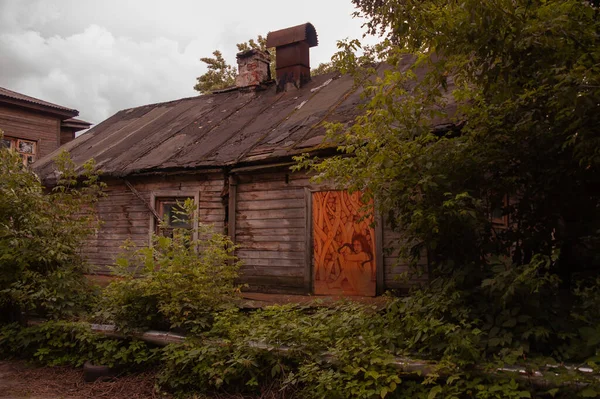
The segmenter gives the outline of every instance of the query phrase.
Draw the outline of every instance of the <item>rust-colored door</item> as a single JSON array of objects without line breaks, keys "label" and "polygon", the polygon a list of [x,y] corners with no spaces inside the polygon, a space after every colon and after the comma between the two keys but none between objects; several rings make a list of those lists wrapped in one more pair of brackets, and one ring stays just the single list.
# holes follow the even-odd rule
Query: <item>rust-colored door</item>
[{"label": "rust-colored door", "polygon": [[371,225],[373,221],[372,217],[362,218],[361,208],[363,204],[360,200],[361,193],[357,192],[350,194],[345,191],[324,191],[312,193],[313,241],[313,271],[314,293],[318,295],[341,295],[374,296],[376,291],[375,233]]}]

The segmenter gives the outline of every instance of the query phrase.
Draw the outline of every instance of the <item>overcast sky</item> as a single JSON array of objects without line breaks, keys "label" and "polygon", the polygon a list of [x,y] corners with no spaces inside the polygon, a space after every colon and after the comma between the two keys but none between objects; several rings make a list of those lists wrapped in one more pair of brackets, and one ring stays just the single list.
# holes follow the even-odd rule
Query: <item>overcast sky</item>
[{"label": "overcast sky", "polygon": [[96,124],[122,109],[197,95],[192,88],[198,76],[205,72],[205,65],[198,59],[219,48],[230,63],[235,64],[235,44],[268,32],[307,22],[312,22],[318,32],[319,46],[311,49],[311,66],[328,61],[336,49],[336,41],[347,37],[358,38],[362,37],[361,21],[350,17],[354,9],[350,0],[305,0],[301,1],[271,0],[242,1],[238,0],[205,1],[198,0],[0,0],[0,86],[48,101],[80,110],[80,118]]}]

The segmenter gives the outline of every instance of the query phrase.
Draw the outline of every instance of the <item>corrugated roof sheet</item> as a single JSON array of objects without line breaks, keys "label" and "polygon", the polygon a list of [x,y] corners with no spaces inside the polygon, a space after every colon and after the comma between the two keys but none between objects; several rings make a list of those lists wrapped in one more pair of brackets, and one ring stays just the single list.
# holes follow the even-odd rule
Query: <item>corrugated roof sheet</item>
[{"label": "corrugated roof sheet", "polygon": [[[361,89],[356,87],[352,77],[331,73],[316,77],[301,89],[277,94],[274,85],[264,91],[252,92],[233,91],[194,97],[122,110],[61,148],[69,151],[73,160],[79,165],[93,157],[105,175],[120,176],[145,173],[251,164],[258,161],[269,162],[301,153],[321,145],[326,133],[321,122],[334,121],[351,125],[360,112]],[[54,172],[53,153],[35,163],[35,169],[44,180],[51,181]]]},{"label": "corrugated roof sheet", "polygon": [[[347,97],[354,89],[353,80],[349,75],[332,80],[329,84],[316,91],[310,90],[333,78],[335,73],[314,78],[310,83],[300,90],[281,93],[277,93],[274,85],[267,90],[249,93],[237,91],[199,96],[123,110],[97,125],[84,134],[62,147],[67,149],[76,163],[80,164],[93,157],[104,174],[118,176],[173,169],[189,169],[203,167],[217,167],[296,154],[306,149],[306,142],[317,136],[323,137],[324,129],[320,124],[343,98],[347,109],[352,110],[343,119],[349,122],[355,118],[360,100],[358,94]],[[35,169],[44,178],[52,174],[54,167],[51,155],[36,162]]]},{"label": "corrugated roof sheet", "polygon": [[20,93],[4,88],[0,87],[0,98],[3,97],[38,105],[40,106],[47,107],[66,112],[73,113],[75,117],[78,114],[78,110],[72,109],[42,100],[29,96]]}]

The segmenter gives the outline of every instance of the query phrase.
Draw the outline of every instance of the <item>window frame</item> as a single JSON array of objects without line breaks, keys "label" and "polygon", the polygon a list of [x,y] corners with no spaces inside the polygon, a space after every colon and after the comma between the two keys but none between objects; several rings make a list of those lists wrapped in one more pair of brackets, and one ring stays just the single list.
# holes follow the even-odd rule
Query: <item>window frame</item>
[{"label": "window frame", "polygon": [[[160,190],[156,191],[152,191],[150,197],[150,204],[155,213],[162,217],[161,210],[159,206],[159,201],[163,201],[168,200],[175,201],[179,200],[183,201],[188,198],[192,198],[196,204],[195,211],[196,215],[198,214],[200,201],[200,195],[199,191],[166,190]],[[159,223],[156,219],[155,214],[150,214],[149,233],[149,245],[152,247],[153,235],[158,233],[158,229]],[[197,241],[198,237],[198,219],[197,217],[192,220],[191,227],[193,230],[192,238]]]},{"label": "window frame", "polygon": [[[494,209],[490,209],[490,222],[494,228],[507,229],[509,225],[509,214],[504,214],[498,218],[494,216]],[[502,207],[498,209],[506,209],[509,205],[509,198],[508,194],[505,194],[502,199]]]},{"label": "window frame", "polygon": [[[9,136],[3,136],[3,141],[10,141],[9,149],[14,151],[21,156],[23,164],[26,166],[29,166],[37,160],[38,148],[38,140],[25,139]],[[30,153],[20,151],[20,142],[32,144],[32,152]],[[32,161],[30,163],[27,159],[31,157]]]}]

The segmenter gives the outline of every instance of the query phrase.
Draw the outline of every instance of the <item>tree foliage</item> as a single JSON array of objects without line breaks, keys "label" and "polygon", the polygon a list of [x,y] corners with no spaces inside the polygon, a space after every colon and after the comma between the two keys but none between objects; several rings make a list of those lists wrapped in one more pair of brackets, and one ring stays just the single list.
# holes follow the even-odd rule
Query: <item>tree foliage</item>
[{"label": "tree foliage", "polygon": [[[222,54],[219,50],[215,50],[212,57],[205,57],[200,60],[207,65],[208,71],[197,78],[197,83],[193,89],[203,94],[207,94],[214,91],[230,87],[235,85],[235,79],[237,72],[237,67],[230,64],[223,58]],[[239,53],[253,49],[267,51],[266,44],[266,38],[259,34],[256,40],[251,39],[246,42],[236,44]],[[274,60],[271,61],[270,67],[272,72],[271,76],[274,76]]]},{"label": "tree foliage", "polygon": [[86,238],[93,234],[98,224],[94,212],[88,212],[99,197],[102,187],[94,170],[94,162],[88,162],[83,167],[83,183],[78,182],[74,165],[65,152],[58,156],[57,163],[60,175],[57,184],[49,195],[33,172],[23,165],[21,158],[15,152],[5,148],[0,148],[0,237],[0,303],[7,318],[19,318],[21,312],[30,313],[52,317],[63,317],[71,315],[83,306],[87,298],[87,284],[82,275],[87,266],[81,255],[80,249]]},{"label": "tree foliage", "polygon": [[337,70],[337,69],[333,62],[329,62],[325,63],[320,63],[316,68],[312,68],[311,71],[311,76],[316,76],[325,74],[338,71]]},{"label": "tree foliage", "polygon": [[218,49],[213,52],[213,57],[207,57],[201,58],[201,61],[207,64],[207,72],[197,78],[197,82],[193,89],[203,94],[210,93],[215,90],[223,89],[234,85],[235,83],[236,69],[227,63]]},{"label": "tree foliage", "polygon": [[[342,42],[335,58],[342,71],[353,74],[367,97],[363,112],[350,127],[329,123],[329,139],[338,144],[341,155],[325,159],[300,156],[300,166],[312,167],[318,180],[332,181],[340,187],[363,191],[366,199],[372,198],[387,223],[403,234],[403,254],[414,259],[428,254],[428,298],[408,298],[403,329],[412,324],[404,338],[415,343],[414,348],[427,347],[452,364],[477,365],[495,360],[504,365],[528,361],[543,363],[546,359],[583,361],[597,369],[600,337],[598,318],[575,316],[588,305],[578,300],[584,292],[599,292],[600,246],[600,26],[598,5],[586,1],[554,0],[511,0],[450,2],[438,0],[354,0],[370,32],[385,35],[381,43],[364,49],[358,40]],[[445,331],[450,335],[423,345],[423,334]],[[430,310],[407,317],[421,305]],[[493,213],[505,222],[504,226],[493,223]],[[445,352],[435,351],[436,341]],[[589,307],[598,303],[589,297]],[[582,394],[595,396],[594,390]]]},{"label": "tree foliage", "polygon": [[[350,129],[330,124],[330,139],[337,140],[344,155],[314,163],[304,157],[305,164],[313,164],[320,177],[336,181],[340,186],[363,190],[374,198],[387,220],[408,236],[415,257],[426,246],[435,265],[480,265],[490,253],[511,257],[515,265],[530,263],[536,253],[549,257],[555,252],[559,254],[551,269],[567,284],[574,274],[598,267],[600,188],[599,180],[600,152],[599,112],[600,94],[600,50],[598,8],[589,2],[512,0],[447,2],[438,0],[354,0],[359,14],[367,18],[368,31],[385,35],[383,41],[357,56],[358,41],[342,43],[336,58],[344,70],[354,74],[370,98],[363,114]],[[497,208],[511,220],[506,229],[498,229],[490,222],[490,213]],[[371,61],[383,60],[392,67],[376,72]]]}]

